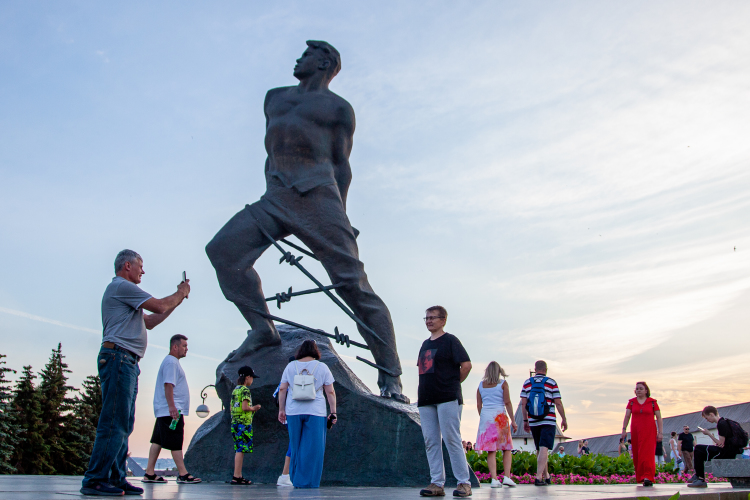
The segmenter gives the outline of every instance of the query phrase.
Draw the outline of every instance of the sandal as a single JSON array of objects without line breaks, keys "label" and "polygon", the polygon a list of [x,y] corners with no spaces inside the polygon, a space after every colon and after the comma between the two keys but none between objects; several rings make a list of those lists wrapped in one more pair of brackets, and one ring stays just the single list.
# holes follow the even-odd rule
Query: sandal
[{"label": "sandal", "polygon": [[167,480],[162,477],[155,474],[151,475],[147,474],[144,474],[144,476],[142,480],[141,479],[142,483],[160,483],[164,484],[168,482]]},{"label": "sandal", "polygon": [[188,474],[178,476],[177,483],[186,483],[190,484],[191,483],[196,484],[202,482],[201,478],[197,478],[193,477],[190,473],[186,473]]},{"label": "sandal", "polygon": [[252,481],[248,480],[243,477],[242,476],[238,477],[233,476],[232,481],[231,479],[230,484],[235,485],[251,485]]}]

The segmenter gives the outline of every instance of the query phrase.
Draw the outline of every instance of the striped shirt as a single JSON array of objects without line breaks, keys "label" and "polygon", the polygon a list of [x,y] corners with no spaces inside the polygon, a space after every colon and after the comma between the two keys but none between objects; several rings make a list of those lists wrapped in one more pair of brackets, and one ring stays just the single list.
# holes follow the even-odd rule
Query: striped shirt
[{"label": "striped shirt", "polygon": [[[532,427],[542,425],[556,425],[556,418],[554,400],[562,398],[557,384],[555,380],[548,377],[545,386],[545,394],[549,410],[548,414],[544,418],[543,420],[537,420],[529,419],[529,425]],[[529,398],[529,394],[532,386],[532,379],[530,378],[524,382],[522,390],[520,394],[520,398]],[[545,375],[539,375],[534,377],[536,382],[541,382]]]}]

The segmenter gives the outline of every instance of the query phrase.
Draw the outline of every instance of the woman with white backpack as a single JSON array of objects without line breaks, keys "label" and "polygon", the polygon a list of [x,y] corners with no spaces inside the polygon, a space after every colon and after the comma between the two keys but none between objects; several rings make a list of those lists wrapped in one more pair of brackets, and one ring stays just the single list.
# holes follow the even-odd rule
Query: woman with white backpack
[{"label": "woman with white backpack", "polygon": [[[336,423],[336,397],[333,387],[334,379],[329,367],[320,361],[320,353],[314,340],[305,340],[301,345],[293,361],[289,363],[283,372],[279,392],[279,422],[288,424],[291,453],[289,472],[293,485],[298,488],[319,488],[323,467],[327,428]],[[330,407],[330,412],[326,412],[326,396]]]}]

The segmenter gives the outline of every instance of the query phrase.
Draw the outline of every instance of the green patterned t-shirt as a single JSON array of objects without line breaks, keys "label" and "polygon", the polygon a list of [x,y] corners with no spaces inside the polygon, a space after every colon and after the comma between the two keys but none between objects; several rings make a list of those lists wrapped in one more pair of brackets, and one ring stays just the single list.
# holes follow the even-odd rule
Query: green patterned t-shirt
[{"label": "green patterned t-shirt", "polygon": [[252,402],[251,393],[249,387],[244,385],[240,385],[233,390],[230,405],[232,421],[234,423],[238,422],[247,425],[252,424],[254,412],[250,411],[242,411],[242,401],[247,399],[249,406],[252,406]]}]

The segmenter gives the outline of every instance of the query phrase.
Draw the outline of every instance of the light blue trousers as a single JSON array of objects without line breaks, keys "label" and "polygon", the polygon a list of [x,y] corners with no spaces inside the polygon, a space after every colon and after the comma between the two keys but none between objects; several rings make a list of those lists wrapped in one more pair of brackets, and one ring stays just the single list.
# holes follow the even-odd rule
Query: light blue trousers
[{"label": "light blue trousers", "polygon": [[444,487],[446,477],[442,449],[442,444],[444,440],[450,459],[453,473],[458,483],[470,484],[470,478],[466,456],[461,440],[460,427],[462,409],[457,400],[454,401],[432,405],[418,407],[431,477],[431,483]]},{"label": "light blue trousers", "polygon": [[326,417],[307,415],[287,415],[287,419],[291,449],[290,468],[290,478],[295,488],[319,488],[323,469],[326,440],[327,426]]}]

